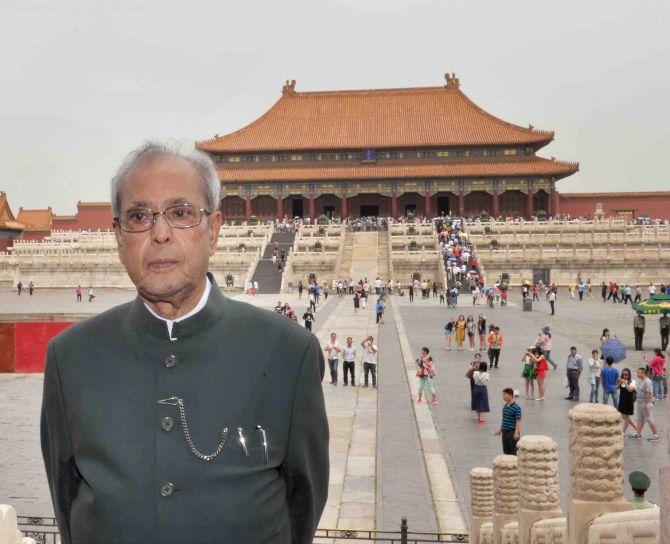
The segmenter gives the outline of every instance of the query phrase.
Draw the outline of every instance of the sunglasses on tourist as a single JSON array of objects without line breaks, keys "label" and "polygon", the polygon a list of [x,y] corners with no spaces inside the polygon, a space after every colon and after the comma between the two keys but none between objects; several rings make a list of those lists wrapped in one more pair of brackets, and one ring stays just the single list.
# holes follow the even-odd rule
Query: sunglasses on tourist
[{"label": "sunglasses on tourist", "polygon": [[166,221],[169,226],[173,228],[184,229],[198,226],[201,222],[204,215],[211,214],[210,210],[199,208],[191,204],[186,203],[171,206],[160,212],[155,212],[151,208],[141,207],[132,208],[122,211],[119,216],[113,219],[119,224],[121,230],[125,232],[136,233],[143,232],[151,229],[155,223],[158,215],[164,215]]}]

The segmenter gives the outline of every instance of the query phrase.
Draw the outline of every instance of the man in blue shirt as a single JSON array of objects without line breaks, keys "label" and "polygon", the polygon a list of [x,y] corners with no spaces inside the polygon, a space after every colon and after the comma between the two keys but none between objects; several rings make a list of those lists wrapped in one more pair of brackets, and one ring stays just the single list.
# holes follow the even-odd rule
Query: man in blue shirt
[{"label": "man in blue shirt", "polygon": [[613,406],[618,409],[618,393],[617,382],[619,378],[619,371],[615,368],[612,367],[613,361],[613,357],[606,357],[606,367],[601,370],[601,376],[603,384],[603,404],[607,404],[608,396],[611,396],[612,400]]},{"label": "man in blue shirt", "polygon": [[517,443],[520,438],[520,432],[522,421],[521,407],[514,401],[514,391],[510,388],[503,389],[503,398],[505,402],[502,411],[502,421],[501,428],[495,434],[495,436],[502,436],[503,453],[507,455],[517,455]]}]

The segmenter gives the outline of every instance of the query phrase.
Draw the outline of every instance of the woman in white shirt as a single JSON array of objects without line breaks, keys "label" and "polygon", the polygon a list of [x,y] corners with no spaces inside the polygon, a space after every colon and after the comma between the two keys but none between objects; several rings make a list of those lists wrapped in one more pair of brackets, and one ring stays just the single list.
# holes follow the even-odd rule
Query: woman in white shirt
[{"label": "woman in white shirt", "polygon": [[472,376],[474,386],[473,387],[473,410],[477,412],[477,420],[478,424],[484,424],[483,414],[490,412],[487,385],[489,378],[489,374],[487,371],[487,362],[480,362],[479,369],[475,371]]},{"label": "woman in white shirt", "polygon": [[601,378],[601,369],[599,356],[599,352],[597,349],[592,351],[591,356],[588,362],[587,377],[591,387],[589,403],[597,403],[599,386]]}]

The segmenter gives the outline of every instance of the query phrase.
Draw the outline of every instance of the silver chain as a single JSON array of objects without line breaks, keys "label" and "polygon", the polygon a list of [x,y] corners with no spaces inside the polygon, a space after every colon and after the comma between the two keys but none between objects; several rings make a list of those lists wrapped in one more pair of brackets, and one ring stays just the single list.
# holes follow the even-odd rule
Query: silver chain
[{"label": "silver chain", "polygon": [[180,419],[184,436],[191,451],[195,456],[205,461],[210,461],[217,457],[221,452],[225,444],[228,432],[228,427],[222,428],[221,439],[216,448],[211,454],[202,454],[195,446],[192,440],[188,426],[183,400],[179,397],[174,397],[165,400],[172,402],[158,401],[163,403],[177,405],[180,413]]}]

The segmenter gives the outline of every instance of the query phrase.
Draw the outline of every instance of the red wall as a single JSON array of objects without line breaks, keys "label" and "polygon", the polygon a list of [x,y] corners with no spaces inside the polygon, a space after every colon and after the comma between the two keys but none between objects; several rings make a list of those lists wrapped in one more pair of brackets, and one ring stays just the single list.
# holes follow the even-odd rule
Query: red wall
[{"label": "red wall", "polygon": [[0,323],[0,372],[15,372],[20,373],[43,372],[46,355],[47,344],[51,339],[70,326],[72,322],[18,322],[16,323]]},{"label": "red wall", "polygon": [[15,327],[14,323],[0,323],[0,373],[15,372]]},{"label": "red wall", "polygon": [[560,213],[578,217],[585,216],[592,217],[598,203],[602,203],[605,216],[614,216],[621,210],[634,210],[634,217],[648,216],[654,219],[670,219],[670,192],[636,193],[626,193],[576,194],[560,193]]},{"label": "red wall", "polygon": [[25,240],[35,240],[39,241],[50,235],[50,231],[28,231],[21,234],[20,239]]},{"label": "red wall", "polygon": [[108,230],[112,228],[112,217],[111,206],[107,205],[108,206],[78,206],[77,215],[77,229],[84,229],[93,231],[100,230]]}]

